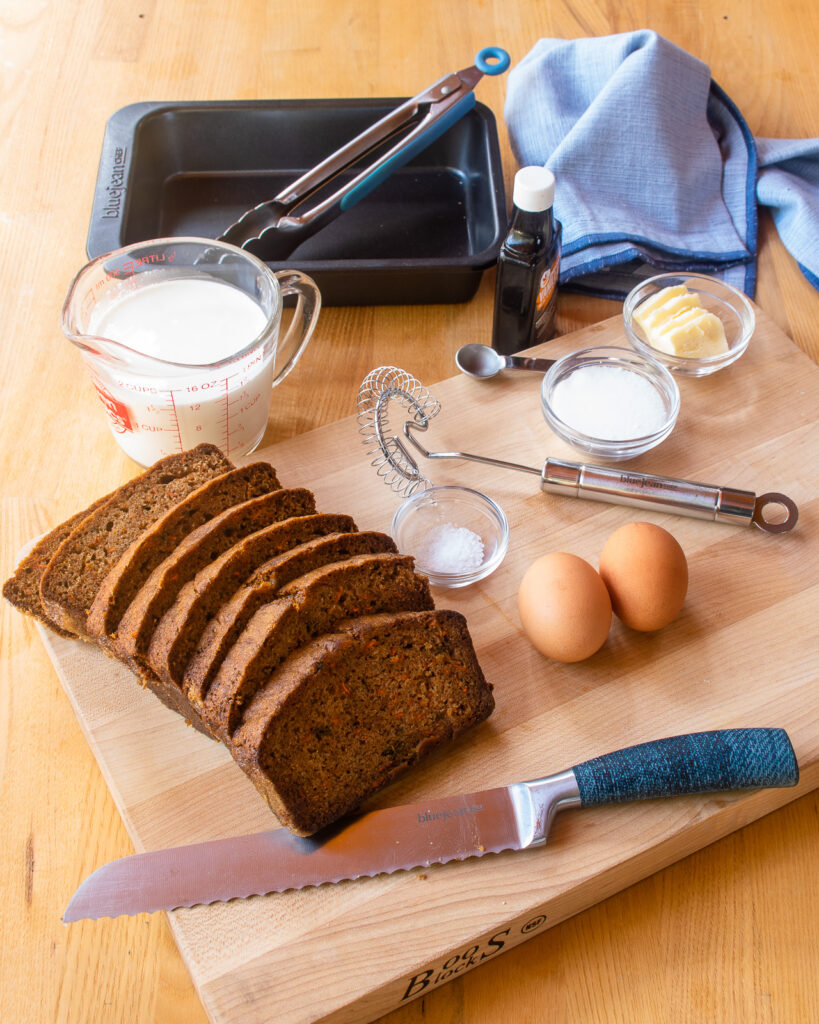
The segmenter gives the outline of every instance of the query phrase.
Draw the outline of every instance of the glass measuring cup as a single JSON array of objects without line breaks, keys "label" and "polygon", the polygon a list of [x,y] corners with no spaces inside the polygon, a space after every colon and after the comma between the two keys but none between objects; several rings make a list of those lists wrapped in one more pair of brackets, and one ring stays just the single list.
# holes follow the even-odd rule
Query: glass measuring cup
[{"label": "glass measuring cup", "polygon": [[[272,389],[292,371],[312,336],[321,303],[319,290],[310,277],[294,269],[275,273],[256,257],[235,246],[206,239],[180,237],[143,241],[95,258],[76,274],[63,307],[62,326],[67,338],[78,347],[107,415],[113,435],[124,451],[142,466],[206,442],[217,445],[229,457],[241,457],[256,449],[266,429]],[[289,328],[279,347],[283,297],[297,295],[297,302]]]}]

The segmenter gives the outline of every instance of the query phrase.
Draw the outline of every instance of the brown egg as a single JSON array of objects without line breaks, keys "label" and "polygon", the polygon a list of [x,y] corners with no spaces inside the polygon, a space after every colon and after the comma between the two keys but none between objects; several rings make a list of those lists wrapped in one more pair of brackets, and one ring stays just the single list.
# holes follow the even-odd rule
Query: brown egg
[{"label": "brown egg", "polygon": [[614,612],[626,626],[639,631],[654,631],[667,625],[679,615],[685,599],[688,585],[688,569],[685,554],[676,539],[661,527],[646,522],[632,522],[618,529],[606,541],[600,556],[600,573],[609,591]]},{"label": "brown egg", "polygon": [[530,565],[521,582],[518,593],[518,609],[524,630],[536,649],[545,655],[561,662],[577,662],[591,656],[604,644],[610,628],[612,612],[608,591],[600,576],[588,562],[573,554],[557,552],[540,557]]}]

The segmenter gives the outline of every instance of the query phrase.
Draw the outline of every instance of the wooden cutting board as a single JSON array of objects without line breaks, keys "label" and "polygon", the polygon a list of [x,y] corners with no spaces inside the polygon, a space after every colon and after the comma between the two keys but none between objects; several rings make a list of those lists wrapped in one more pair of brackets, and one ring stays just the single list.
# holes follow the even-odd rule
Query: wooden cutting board
[{"label": "wooden cutting board", "polygon": [[[491,720],[384,792],[372,805],[381,806],[539,777],[625,745],[684,732],[725,727],[781,726],[790,733],[803,774],[799,788],[649,802],[559,815],[547,847],[332,886],[172,912],[169,917],[176,940],[211,1020],[220,1024],[370,1021],[817,786],[819,779],[817,536],[819,370],[759,311],[757,332],[739,363],[707,379],[681,380],[682,410],[674,434],[657,449],[628,464],[632,469],[755,491],[783,491],[797,502],[801,516],[795,532],[784,535],[542,494],[535,476],[457,461],[428,463],[434,482],[476,486],[502,504],[512,528],[508,556],[494,575],[469,589],[435,592],[437,605],[465,613],[484,671],[495,688],[497,708]],[[275,823],[265,805],[224,749],[193,731],[137,685],[130,672],[83,644],[42,635],[138,851],[271,828]],[[521,631],[515,605],[518,582],[532,559],[551,550],[571,551],[595,564],[606,537],[620,524],[639,519],[657,522],[675,534],[690,560],[690,590],[681,618],[657,634],[632,633],[615,620],[604,648],[583,664],[561,665],[537,655]],[[432,388],[444,407],[426,435],[431,450],[464,450],[536,466],[547,456],[582,461],[547,429],[539,410],[539,374],[508,374],[485,383],[456,377]],[[272,462],[285,486],[310,486],[321,510],[352,513],[361,528],[387,529],[398,499],[370,469],[352,417],[255,454]],[[618,317],[542,346],[540,354],[559,355],[588,345],[624,343]]]}]

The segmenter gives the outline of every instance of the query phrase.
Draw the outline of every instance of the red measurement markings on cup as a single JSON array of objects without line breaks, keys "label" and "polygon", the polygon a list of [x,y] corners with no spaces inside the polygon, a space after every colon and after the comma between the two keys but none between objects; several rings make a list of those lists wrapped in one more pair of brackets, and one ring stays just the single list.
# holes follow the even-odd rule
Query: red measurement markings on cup
[{"label": "red measurement markings on cup", "polygon": [[225,442],[225,450],[230,452],[231,448],[230,439],[230,430],[229,389],[228,380],[226,377],[225,382],[224,409],[224,420]]},{"label": "red measurement markings on cup", "polygon": [[[199,381],[178,391],[184,391],[185,398],[188,428],[197,434],[207,431],[215,435],[213,441],[221,446],[227,455],[231,453],[232,442],[228,409],[231,386],[237,374],[233,373],[225,377]],[[181,395],[177,394],[177,401],[181,401]]]},{"label": "red measurement markings on cup", "polygon": [[173,393],[173,389],[169,393],[169,400],[177,435],[177,439],[180,451],[183,450],[182,438],[180,424]]},{"label": "red measurement markings on cup", "polygon": [[[115,267],[106,267],[103,271],[106,280],[119,280],[132,277],[139,272],[142,267],[174,263],[177,257],[176,250],[169,252],[159,250],[125,260]],[[99,288],[104,285],[106,281],[102,281],[95,286]]]},{"label": "red measurement markings on cup", "polygon": [[115,432],[120,433],[127,431],[133,431],[135,427],[130,411],[125,404],[117,400],[97,376],[93,374],[92,382]]},{"label": "red measurement markings on cup", "polygon": [[91,310],[95,307],[97,300],[96,295],[93,288],[88,288],[83,294],[80,309],[81,315],[86,318],[90,315]]},{"label": "red measurement markings on cup", "polygon": [[221,433],[223,451],[229,456],[231,451],[230,426],[230,418],[228,409],[229,405],[229,382],[230,378],[225,378],[223,382],[224,389],[224,393],[219,399],[219,404],[220,412],[216,421],[217,427]]}]

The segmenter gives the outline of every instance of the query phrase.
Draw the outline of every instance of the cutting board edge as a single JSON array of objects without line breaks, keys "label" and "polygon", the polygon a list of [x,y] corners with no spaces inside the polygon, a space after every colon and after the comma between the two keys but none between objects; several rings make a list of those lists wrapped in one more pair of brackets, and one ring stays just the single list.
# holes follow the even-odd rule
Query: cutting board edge
[{"label": "cutting board edge", "polygon": [[[297,1007],[292,1015],[283,1016],[277,1007],[277,1024],[369,1024],[429,993],[484,963],[563,922],[764,817],[813,792],[819,785],[819,760],[806,767],[796,788],[758,790],[746,797],[715,808],[698,819],[694,825],[676,831],[648,847],[544,901],[537,899],[511,917],[499,915],[493,925],[486,922],[480,931],[469,930],[437,952],[433,958],[413,968],[411,974],[402,971],[385,978],[364,993],[351,994],[344,1003],[319,1016],[304,1016]],[[245,1003],[248,1015],[225,1015],[219,1008],[225,1004],[219,981],[201,982],[187,957],[184,930],[171,912],[168,917],[171,930],[212,1024],[258,1024],[270,1003]],[[464,954],[477,945],[476,962],[457,971]]]}]

